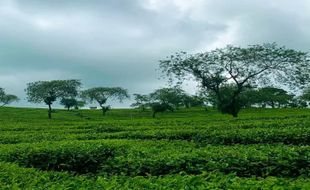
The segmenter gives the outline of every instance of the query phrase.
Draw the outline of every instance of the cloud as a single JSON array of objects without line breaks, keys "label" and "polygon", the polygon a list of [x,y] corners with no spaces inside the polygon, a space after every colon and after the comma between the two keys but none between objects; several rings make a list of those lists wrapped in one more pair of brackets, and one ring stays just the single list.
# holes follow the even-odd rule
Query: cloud
[{"label": "cloud", "polygon": [[[226,44],[243,45],[268,42],[277,42],[282,45],[302,50],[309,51],[310,39],[310,3],[305,0],[296,1],[284,0],[269,1],[265,0],[238,0],[232,1],[224,0],[102,0],[70,0],[66,1],[58,0],[1,0],[0,5],[0,86],[5,87],[22,97],[26,96],[23,91],[27,82],[38,80],[62,79],[76,77],[83,80],[85,88],[97,86],[121,86],[128,89],[132,93],[147,93],[158,87],[164,86],[165,80],[159,80],[158,61],[177,51],[199,52],[225,46]],[[185,88],[193,94],[195,84],[191,83]],[[24,100],[17,105],[29,105]]]}]

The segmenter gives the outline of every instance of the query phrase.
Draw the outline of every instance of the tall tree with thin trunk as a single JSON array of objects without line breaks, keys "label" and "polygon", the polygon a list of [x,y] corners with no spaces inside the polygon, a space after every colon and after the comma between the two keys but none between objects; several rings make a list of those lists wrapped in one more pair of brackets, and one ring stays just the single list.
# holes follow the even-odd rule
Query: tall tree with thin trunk
[{"label": "tall tree with thin trunk", "polygon": [[38,103],[44,102],[47,106],[48,104],[48,118],[51,119],[52,108],[52,104],[58,99],[62,98],[75,97],[77,96],[79,87],[81,86],[81,82],[78,80],[73,79],[71,80],[60,80],[44,81],[40,81],[29,83],[28,82],[26,90],[27,96],[27,98],[29,102]]},{"label": "tall tree with thin trunk", "polygon": [[[189,77],[197,81],[202,89],[209,91],[215,94],[218,101],[217,107],[224,113],[230,114],[234,117],[237,117],[240,110],[238,100],[240,95],[246,88],[256,86],[279,86],[284,85],[293,90],[304,88],[310,82],[310,65],[308,53],[281,47],[274,43],[259,45],[253,45],[243,48],[229,45],[224,48],[218,49],[211,51],[191,55],[184,52],[173,54],[165,60],[160,60],[160,67],[167,75],[172,82],[175,77],[180,82],[184,81],[184,78]],[[221,87],[227,85],[233,85],[233,89],[228,102],[225,94],[221,93]]]},{"label": "tall tree with thin trunk", "polygon": [[129,98],[129,96],[127,90],[120,87],[95,87],[81,92],[81,97],[86,101],[93,102],[97,102],[101,108],[102,110],[102,114],[105,115],[106,113],[110,108],[110,106],[108,105],[104,105],[106,104],[108,99],[116,99],[120,101],[121,103],[123,99]]}]

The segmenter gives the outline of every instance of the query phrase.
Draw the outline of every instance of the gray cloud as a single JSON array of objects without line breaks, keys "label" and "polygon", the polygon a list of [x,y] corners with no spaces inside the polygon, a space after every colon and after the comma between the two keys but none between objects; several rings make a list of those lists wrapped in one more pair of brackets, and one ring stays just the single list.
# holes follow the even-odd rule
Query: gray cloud
[{"label": "gray cloud", "polygon": [[[21,98],[25,98],[24,91],[27,81],[78,78],[83,80],[85,88],[96,86],[121,86],[129,89],[131,93],[147,93],[154,89],[165,85],[165,81],[158,80],[160,73],[156,72],[159,60],[177,51],[200,52],[229,44],[242,45],[267,42],[277,42],[282,45],[308,51],[310,46],[310,2],[305,0],[294,1],[286,0],[252,0],[237,0],[233,1],[225,0],[108,0],[104,1],[96,0],[70,0],[66,1],[58,0],[1,0],[0,5],[0,86],[6,88],[10,92],[18,94]],[[31,106],[24,100],[16,105],[25,106]],[[194,89],[193,84],[185,87],[190,91]],[[128,102],[122,105],[127,106]]]}]

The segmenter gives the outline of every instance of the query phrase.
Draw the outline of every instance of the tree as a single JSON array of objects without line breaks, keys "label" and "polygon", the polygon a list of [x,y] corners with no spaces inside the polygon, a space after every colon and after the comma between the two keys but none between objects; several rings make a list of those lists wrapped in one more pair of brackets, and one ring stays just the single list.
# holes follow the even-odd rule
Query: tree
[{"label": "tree", "polygon": [[44,102],[47,106],[48,104],[48,118],[51,119],[52,107],[51,108],[52,105],[57,99],[62,98],[72,98],[77,96],[79,87],[81,86],[81,82],[78,80],[73,79],[71,80],[60,80],[44,81],[40,81],[29,83],[28,82],[26,90],[27,96],[27,98],[29,102],[39,103]]},{"label": "tree", "polygon": [[161,103],[155,102],[157,103],[152,103],[151,106],[153,112],[152,117],[155,118],[156,114],[157,113],[161,112],[162,113],[168,110],[170,110],[172,112],[174,111],[173,107],[166,103]]},{"label": "tree", "polygon": [[[274,43],[270,44],[252,45],[245,48],[232,46],[230,45],[223,48],[207,52],[190,55],[184,52],[178,53],[169,57],[165,60],[160,60],[160,68],[170,79],[177,78],[180,84],[187,77],[191,77],[199,83],[201,88],[214,93],[217,99],[218,103],[217,107],[224,113],[230,114],[234,117],[237,117],[240,110],[238,105],[239,97],[245,88],[270,85],[274,86],[281,85],[286,85],[291,89],[302,89],[309,83],[310,77],[310,67],[308,53],[280,47]],[[230,84],[234,86],[233,91],[227,101],[225,95],[221,89],[222,85]]]},{"label": "tree", "polygon": [[64,106],[69,111],[71,107],[73,107],[77,106],[78,102],[75,98],[63,98],[62,100],[61,98],[60,104]]},{"label": "tree", "polygon": [[84,107],[86,103],[85,101],[77,100],[76,105],[74,105],[74,109],[78,110],[80,108]]},{"label": "tree", "polygon": [[6,94],[4,89],[0,87],[0,105],[1,103],[0,107],[2,107],[11,103],[14,102],[18,101],[19,99],[16,95],[10,94]]},{"label": "tree", "polygon": [[164,104],[170,105],[177,109],[179,107],[183,104],[183,98],[185,94],[185,93],[182,89],[175,87],[173,88],[163,88],[155,90],[154,92],[150,94],[150,98],[152,102],[158,102]]},{"label": "tree", "polygon": [[137,107],[141,109],[141,111],[145,111],[145,109],[149,106],[150,100],[150,99],[149,95],[133,94],[134,96],[135,103],[131,104],[131,107]]},{"label": "tree", "polygon": [[204,99],[201,97],[196,95],[192,95],[184,94],[181,100],[182,100],[182,104],[183,102],[184,107],[188,108],[193,107],[204,106]]},{"label": "tree", "polygon": [[234,103],[235,104],[230,107],[227,106],[231,103],[231,98],[233,97],[237,87],[233,84],[224,84],[219,88],[219,92],[221,95],[221,99],[219,100],[216,93],[212,91],[208,91],[207,95],[208,97],[209,102],[220,111],[223,113],[230,113],[232,112],[231,107],[233,106],[235,110],[240,110],[245,107],[250,107],[253,103],[252,96],[251,96],[253,93],[252,89],[248,88],[244,88],[234,102]]},{"label": "tree", "polygon": [[90,102],[94,102],[94,101],[98,103],[102,110],[102,114],[105,115],[105,113],[110,109],[110,105],[106,106],[104,105],[106,104],[108,99],[118,99],[121,103],[122,101],[122,100],[129,97],[127,90],[120,87],[95,87],[97,88],[92,88],[81,92],[81,97],[85,100]]},{"label": "tree", "polygon": [[258,89],[257,93],[258,97],[257,95],[256,103],[258,103],[264,106],[267,105],[272,106],[270,107],[275,108],[276,106],[277,105],[280,109],[281,105],[288,105],[293,99],[294,95],[292,95],[288,94],[288,92],[282,89],[271,87],[264,87],[266,88],[262,88]]},{"label": "tree", "polygon": [[294,97],[289,103],[288,105],[292,108],[307,108],[308,104],[307,101],[306,101],[300,97]]}]

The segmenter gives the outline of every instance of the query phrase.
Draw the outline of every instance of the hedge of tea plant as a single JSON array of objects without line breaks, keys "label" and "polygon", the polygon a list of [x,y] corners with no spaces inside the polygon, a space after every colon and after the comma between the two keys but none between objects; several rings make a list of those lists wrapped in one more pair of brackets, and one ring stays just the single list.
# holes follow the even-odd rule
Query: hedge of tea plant
[{"label": "hedge of tea plant", "polygon": [[0,189],[310,189],[310,109],[253,109],[243,110],[237,120],[226,115],[222,115],[211,109],[207,112],[202,109],[184,109],[178,110],[174,113],[166,113],[160,114],[154,119],[150,117],[151,113],[137,110],[112,110],[103,118],[99,110],[83,110],[75,111],[55,110],[54,117],[51,121],[45,118],[46,110],[42,109],[10,108],[0,108]]}]

